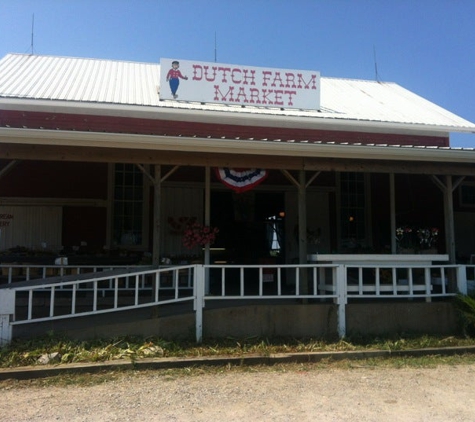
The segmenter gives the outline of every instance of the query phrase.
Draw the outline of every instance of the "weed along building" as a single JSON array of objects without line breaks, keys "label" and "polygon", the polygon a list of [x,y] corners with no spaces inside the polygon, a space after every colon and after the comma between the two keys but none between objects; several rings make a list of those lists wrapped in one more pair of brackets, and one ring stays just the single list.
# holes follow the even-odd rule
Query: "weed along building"
[{"label": "weed along building", "polygon": [[457,292],[473,288],[475,247],[475,149],[450,148],[450,132],[475,133],[475,125],[393,83],[323,77],[318,71],[267,68],[163,58],[159,64],[63,57],[11,54],[0,60],[0,262],[1,266],[0,313],[3,340],[52,329],[80,336],[113,332],[173,336],[188,336],[192,326],[198,340],[203,336],[275,335],[316,336],[399,331],[451,332],[456,324],[449,300]]}]

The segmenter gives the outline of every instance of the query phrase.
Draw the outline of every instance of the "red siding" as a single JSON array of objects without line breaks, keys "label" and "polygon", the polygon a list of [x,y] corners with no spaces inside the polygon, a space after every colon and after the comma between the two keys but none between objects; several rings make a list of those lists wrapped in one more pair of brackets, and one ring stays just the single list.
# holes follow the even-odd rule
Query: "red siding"
[{"label": "red siding", "polygon": [[69,114],[19,111],[2,111],[0,115],[0,126],[7,126],[17,128],[43,129],[84,131],[118,133],[127,133],[153,135],[212,137],[217,138],[224,137],[229,138],[280,139],[284,140],[332,142],[339,143],[343,142],[372,144],[374,143],[423,146],[449,146],[449,137],[423,136],[371,133],[286,128],[260,127],[190,122],[182,122],[153,119],[141,119],[105,116],[77,115]]},{"label": "red siding", "polygon": [[2,178],[0,185],[0,196],[5,197],[69,198],[107,199],[107,164],[97,163],[55,162],[23,161]]}]

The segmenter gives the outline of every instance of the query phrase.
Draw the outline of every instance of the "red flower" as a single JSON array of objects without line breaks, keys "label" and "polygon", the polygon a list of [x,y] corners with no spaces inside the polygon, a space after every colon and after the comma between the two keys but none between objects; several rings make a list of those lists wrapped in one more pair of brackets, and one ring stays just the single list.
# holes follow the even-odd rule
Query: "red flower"
[{"label": "red flower", "polygon": [[202,225],[196,222],[191,224],[185,229],[183,237],[183,243],[186,248],[191,249],[197,246],[204,246],[208,244],[212,244],[215,242],[216,236],[219,231],[218,228],[214,228],[207,226]]}]

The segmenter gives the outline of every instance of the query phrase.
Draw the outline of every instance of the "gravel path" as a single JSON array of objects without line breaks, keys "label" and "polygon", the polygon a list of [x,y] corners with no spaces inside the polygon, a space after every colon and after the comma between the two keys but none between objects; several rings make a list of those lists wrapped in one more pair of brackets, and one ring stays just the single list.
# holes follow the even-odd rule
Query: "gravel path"
[{"label": "gravel path", "polygon": [[361,368],[351,369],[289,366],[274,370],[253,368],[246,372],[236,370],[188,375],[148,371],[119,374],[109,381],[89,386],[26,386],[10,381],[1,382],[0,420],[5,421],[142,421],[379,421],[475,421],[475,364],[418,369]]}]

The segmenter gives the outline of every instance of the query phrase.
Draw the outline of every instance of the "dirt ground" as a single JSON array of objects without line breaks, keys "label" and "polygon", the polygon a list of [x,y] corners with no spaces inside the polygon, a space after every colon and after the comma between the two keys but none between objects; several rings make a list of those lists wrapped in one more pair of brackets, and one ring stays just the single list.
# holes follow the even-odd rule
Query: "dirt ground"
[{"label": "dirt ground", "polygon": [[0,420],[5,421],[161,421],[320,421],[475,421],[475,364],[455,366],[445,365],[434,368],[417,369],[413,368],[396,369],[380,367],[374,368],[357,367],[352,369],[293,366],[270,369],[231,370],[186,374],[155,371],[121,373],[104,383],[91,385],[50,386],[24,385],[9,380],[1,382]]}]

